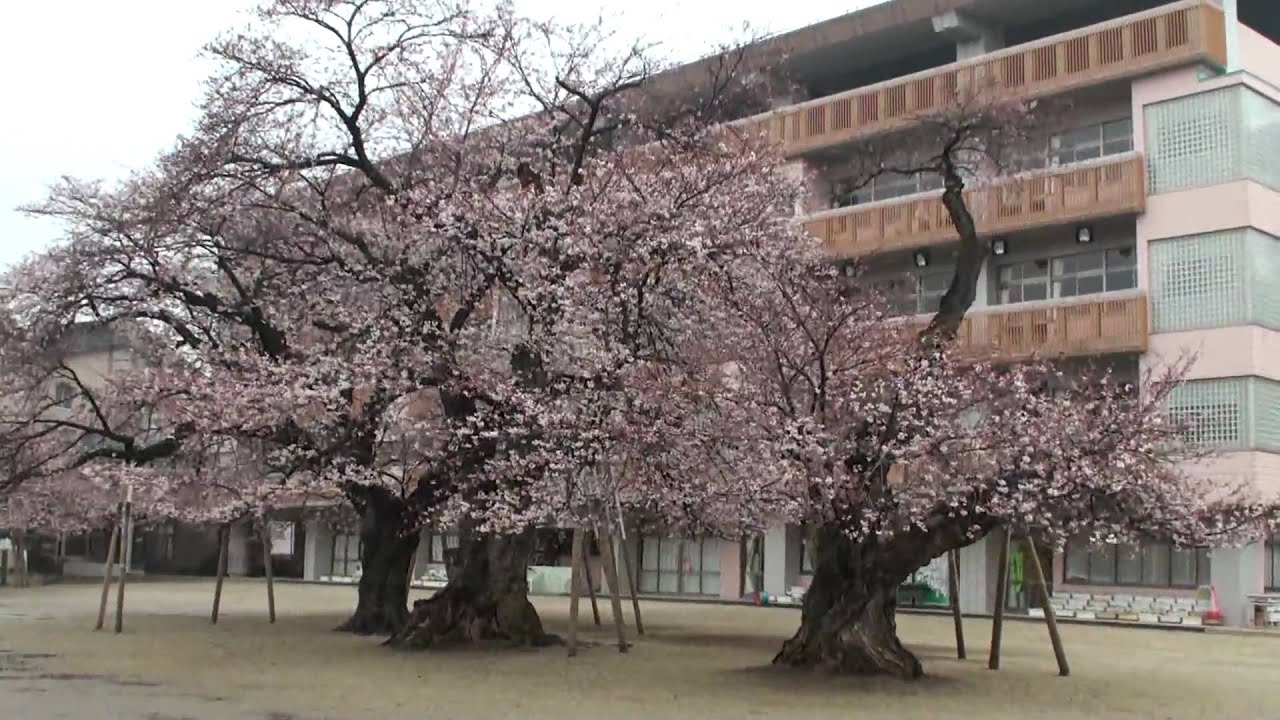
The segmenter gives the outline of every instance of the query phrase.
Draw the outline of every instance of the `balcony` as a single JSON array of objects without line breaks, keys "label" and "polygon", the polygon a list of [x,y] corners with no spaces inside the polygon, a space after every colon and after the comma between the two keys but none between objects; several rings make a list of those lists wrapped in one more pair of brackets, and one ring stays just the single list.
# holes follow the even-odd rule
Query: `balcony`
[{"label": "balcony", "polygon": [[938,112],[979,90],[993,98],[1019,100],[1046,97],[1110,81],[1130,78],[1181,65],[1204,61],[1222,67],[1226,61],[1226,35],[1223,11],[1204,0],[1185,1],[928,71],[806,102],[755,118],[790,156],[829,147],[855,139],[907,125],[920,116]]},{"label": "balcony", "polygon": [[1015,360],[1146,352],[1148,345],[1148,319],[1146,296],[1137,290],[1068,299],[985,308],[970,313],[963,321],[956,340],[964,352],[984,359]]},{"label": "balcony", "polygon": [[[1011,178],[966,192],[966,202],[982,235],[1006,233],[1033,227],[1077,222],[1139,212],[1145,209],[1144,161],[1140,155],[1130,153]],[[906,250],[948,243],[956,240],[954,226],[938,194],[934,193],[832,210],[811,216],[803,223],[806,229],[824,242],[827,251],[836,256],[852,257],[893,250]]]}]

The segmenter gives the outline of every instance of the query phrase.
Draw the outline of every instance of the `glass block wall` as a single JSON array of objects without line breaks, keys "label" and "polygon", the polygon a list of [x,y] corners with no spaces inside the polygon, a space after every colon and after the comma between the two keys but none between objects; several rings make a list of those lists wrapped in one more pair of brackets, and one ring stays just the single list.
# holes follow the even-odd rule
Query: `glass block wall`
[{"label": "glass block wall", "polygon": [[1280,261],[1280,240],[1254,229],[1238,229],[1228,231],[1154,241],[1150,245],[1152,331],[1158,333],[1248,324],[1254,324],[1280,329]]},{"label": "glass block wall", "polygon": [[1280,166],[1276,160],[1280,145],[1280,105],[1244,86],[1233,86],[1151,105],[1145,110],[1147,172],[1148,194],[1154,194],[1218,184],[1248,178],[1280,191]]},{"label": "glass block wall", "polygon": [[1188,381],[1171,393],[1168,403],[1168,412],[1171,419],[1187,425],[1186,437],[1193,446],[1226,450],[1257,450],[1280,453],[1280,382],[1257,377],[1235,377]]}]

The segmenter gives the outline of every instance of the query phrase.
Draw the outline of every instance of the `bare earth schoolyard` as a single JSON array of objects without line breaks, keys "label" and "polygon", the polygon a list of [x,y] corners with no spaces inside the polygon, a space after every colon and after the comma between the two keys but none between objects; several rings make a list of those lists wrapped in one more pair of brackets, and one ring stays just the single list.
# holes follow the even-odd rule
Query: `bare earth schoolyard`
[{"label": "bare earth schoolyard", "polygon": [[[329,632],[355,600],[353,588],[282,584],[277,587],[279,622],[266,623],[264,585],[253,581],[231,581],[223,601],[224,616],[215,628],[207,620],[213,584],[201,581],[148,581],[129,585],[126,634],[90,632],[99,588],[89,584],[0,591],[0,718],[20,720],[84,719],[159,720],[322,720],[488,718],[823,718],[892,719],[1209,718],[1221,720],[1280,718],[1280,638],[1070,626],[1063,629],[1074,676],[1058,679],[1043,625],[1021,622],[1007,624],[1003,670],[991,673],[985,663],[990,622],[967,620],[971,660],[955,660],[949,617],[902,616],[902,636],[922,657],[930,677],[913,685],[891,680],[859,680],[768,668],[769,658],[799,620],[796,610],[649,602],[643,606],[648,633],[626,656],[610,647],[607,604],[604,629],[593,628],[585,603],[586,637],[593,645],[571,660],[562,648],[516,651],[395,652],[367,639]],[[567,598],[543,598],[535,601],[550,631],[563,633],[567,626]]]}]

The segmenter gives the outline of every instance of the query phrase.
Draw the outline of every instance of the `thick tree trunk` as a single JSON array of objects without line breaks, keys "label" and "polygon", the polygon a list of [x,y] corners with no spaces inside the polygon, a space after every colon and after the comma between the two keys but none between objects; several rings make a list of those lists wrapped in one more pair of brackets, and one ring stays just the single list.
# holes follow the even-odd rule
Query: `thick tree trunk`
[{"label": "thick tree trunk", "polygon": [[558,638],[544,632],[539,616],[528,599],[527,568],[534,534],[530,530],[517,535],[488,535],[463,531],[455,562],[449,566],[449,583],[429,599],[416,601],[406,628],[391,639],[391,645],[414,648],[489,641],[518,646],[542,646],[558,642]]},{"label": "thick tree trunk", "polygon": [[404,502],[384,491],[375,489],[366,491],[362,499],[364,507],[361,529],[362,550],[361,557],[362,574],[359,582],[357,606],[352,616],[335,630],[363,635],[393,635],[404,628],[408,619],[409,570],[420,541],[417,524],[411,521]]},{"label": "thick tree trunk", "polygon": [[914,679],[924,675],[920,661],[898,640],[895,621],[897,587],[913,572],[931,559],[930,543],[906,536],[899,536],[885,544],[869,541],[854,544],[836,530],[824,528],[818,532],[817,552],[818,558],[812,583],[806,593],[800,629],[784,645],[773,661],[777,665],[816,668],[855,674],[889,674],[905,679]]}]

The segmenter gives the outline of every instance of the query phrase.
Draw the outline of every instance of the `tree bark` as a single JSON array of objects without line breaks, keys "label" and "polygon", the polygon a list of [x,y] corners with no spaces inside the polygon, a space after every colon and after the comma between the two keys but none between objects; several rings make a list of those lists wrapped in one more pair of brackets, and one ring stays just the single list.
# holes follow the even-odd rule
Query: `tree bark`
[{"label": "tree bark", "polygon": [[391,645],[412,648],[424,648],[448,645],[493,642],[515,646],[542,646],[559,643],[559,638],[545,633],[540,618],[528,598],[527,568],[533,540],[532,529],[516,535],[493,535],[470,532],[463,528],[455,562],[449,568],[449,582],[430,599],[416,601],[406,628],[392,638]]},{"label": "tree bark", "polygon": [[805,597],[800,628],[784,645],[773,661],[776,665],[813,668],[860,675],[888,674],[905,679],[916,679],[924,674],[918,659],[898,640],[895,617],[897,587],[914,571],[930,561],[939,539],[928,534],[899,534],[883,545],[874,539],[855,543],[835,528],[822,528],[816,533],[817,559],[814,577]]},{"label": "tree bark", "polygon": [[362,574],[359,580],[357,606],[352,615],[336,629],[361,635],[393,635],[403,629],[408,619],[409,570],[420,542],[419,529],[403,501],[384,490],[375,488],[362,490],[361,557]]}]

